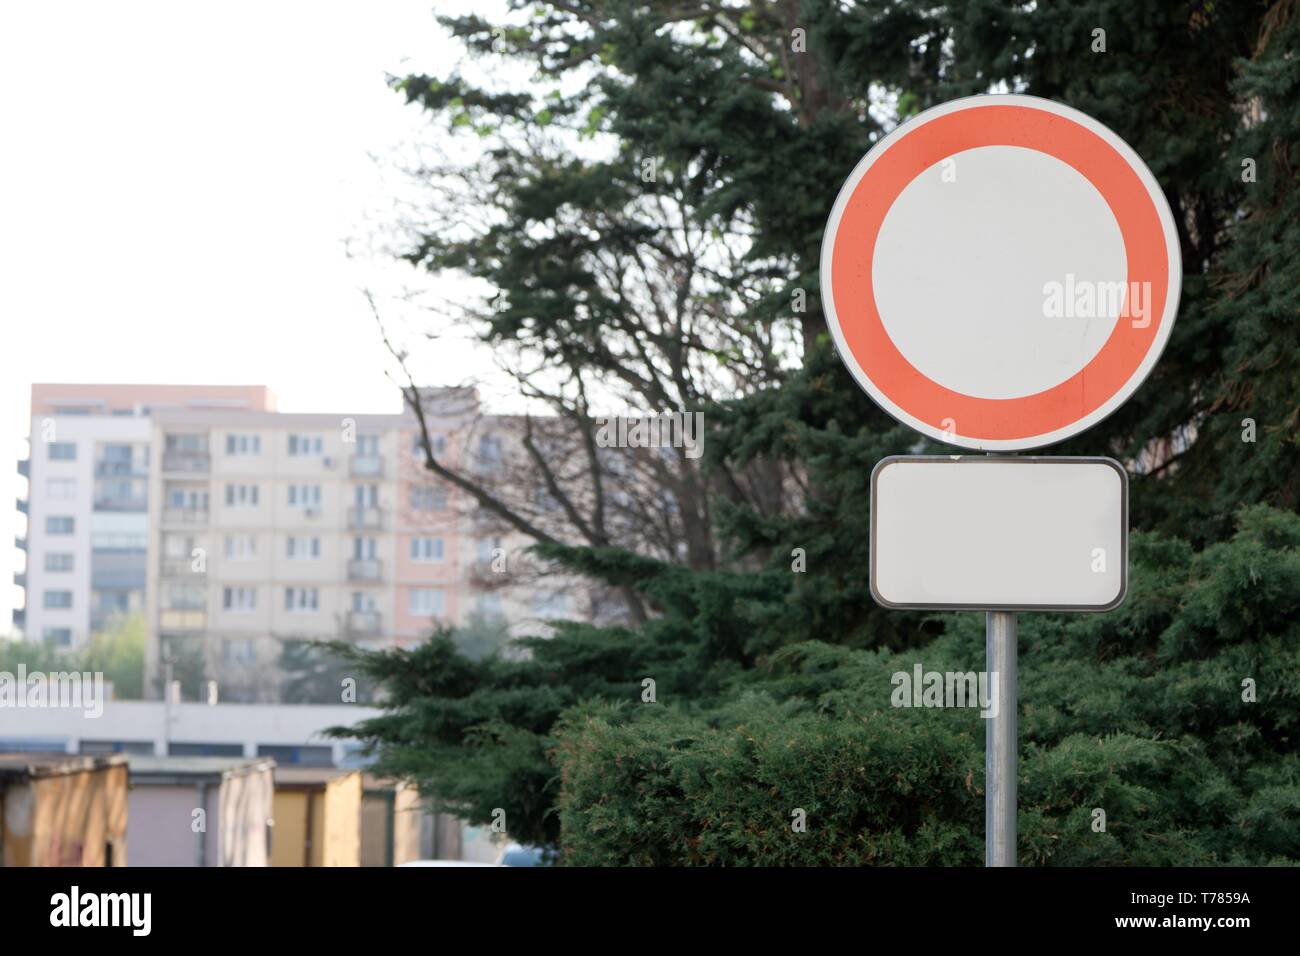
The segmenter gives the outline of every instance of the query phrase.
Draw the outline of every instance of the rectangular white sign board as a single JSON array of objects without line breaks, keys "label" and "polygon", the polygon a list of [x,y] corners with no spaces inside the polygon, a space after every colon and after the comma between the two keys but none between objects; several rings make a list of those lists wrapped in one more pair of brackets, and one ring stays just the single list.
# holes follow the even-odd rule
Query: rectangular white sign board
[{"label": "rectangular white sign board", "polygon": [[1128,549],[1127,475],[1119,463],[1109,458],[948,456],[896,456],[881,460],[872,472],[870,586],[875,601],[888,608],[998,610],[1107,610],[1120,605],[1126,592]]}]

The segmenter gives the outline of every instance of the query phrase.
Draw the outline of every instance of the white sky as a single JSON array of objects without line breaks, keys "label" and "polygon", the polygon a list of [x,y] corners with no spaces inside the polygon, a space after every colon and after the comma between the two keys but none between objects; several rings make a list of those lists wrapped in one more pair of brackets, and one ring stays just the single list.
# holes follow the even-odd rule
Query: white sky
[{"label": "white sky", "polygon": [[[400,407],[377,331],[359,289],[393,293],[414,276],[366,250],[408,182],[391,167],[413,143],[436,135],[422,114],[385,86],[385,74],[419,70],[444,75],[463,51],[434,21],[431,0],[383,0],[379,3],[223,0],[216,2],[33,2],[0,5],[0,634],[21,594],[10,582],[23,557],[10,545],[25,523],[12,504],[27,486],[14,467],[25,454],[32,381],[267,384],[285,411],[392,412]],[[490,357],[473,345],[440,343],[419,353],[418,372],[427,384],[459,383],[492,370]],[[438,11],[497,13],[500,1],[438,0]]]}]

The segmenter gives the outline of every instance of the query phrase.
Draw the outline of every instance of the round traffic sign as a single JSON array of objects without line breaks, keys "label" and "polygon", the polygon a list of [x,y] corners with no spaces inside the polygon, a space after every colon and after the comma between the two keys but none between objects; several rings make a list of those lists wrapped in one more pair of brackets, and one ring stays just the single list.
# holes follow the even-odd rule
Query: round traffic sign
[{"label": "round traffic sign", "polygon": [[986,95],[958,99],[925,111],[884,136],[855,167],[835,201],[824,236],[821,255],[821,298],[839,355],[862,388],[893,417],[935,440],[979,450],[1025,450],[1061,441],[1099,422],[1129,398],[1157,362],[1175,323],[1181,280],[1181,261],[1174,219],[1163,192],[1139,156],[1111,130],[1080,111],[1041,98],[1018,95]]}]

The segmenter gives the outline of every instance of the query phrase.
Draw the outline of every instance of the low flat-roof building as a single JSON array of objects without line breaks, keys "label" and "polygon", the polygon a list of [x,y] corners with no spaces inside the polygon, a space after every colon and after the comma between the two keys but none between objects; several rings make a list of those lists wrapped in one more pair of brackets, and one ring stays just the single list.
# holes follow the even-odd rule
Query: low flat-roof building
[{"label": "low flat-roof building", "polygon": [[415,785],[405,781],[381,778],[366,773],[363,780],[361,847],[361,866],[394,866],[421,857],[422,829],[427,809]]},{"label": "low flat-roof building", "polygon": [[359,771],[329,768],[277,767],[275,771],[274,824],[272,847],[272,865],[289,867],[360,866],[362,775]]},{"label": "low flat-roof building", "polygon": [[116,754],[75,756],[59,753],[0,753],[0,866],[126,866],[127,839],[127,797],[128,777],[125,756]]},{"label": "low flat-roof building", "polygon": [[128,838],[133,850],[133,866],[265,866],[269,864],[274,792],[273,775],[275,760],[216,757],[163,757],[131,755],[129,759],[130,781]]}]

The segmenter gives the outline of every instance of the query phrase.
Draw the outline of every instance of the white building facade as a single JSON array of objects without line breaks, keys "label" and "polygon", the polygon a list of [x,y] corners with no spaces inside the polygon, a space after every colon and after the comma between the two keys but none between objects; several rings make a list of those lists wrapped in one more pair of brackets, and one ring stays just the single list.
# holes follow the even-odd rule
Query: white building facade
[{"label": "white building facade", "polygon": [[15,581],[25,592],[24,606],[15,615],[15,625],[27,636],[65,648],[83,645],[92,635],[104,629],[115,615],[144,612],[148,532],[147,493],[151,454],[152,429],[149,416],[160,407],[220,405],[238,407],[271,404],[270,393],[263,389],[222,386],[103,386],[38,384],[33,386],[29,458],[19,462],[19,472],[28,478],[28,496],[18,500],[18,509],[27,515],[27,532],[15,542],[27,554],[26,569],[15,574]]}]

